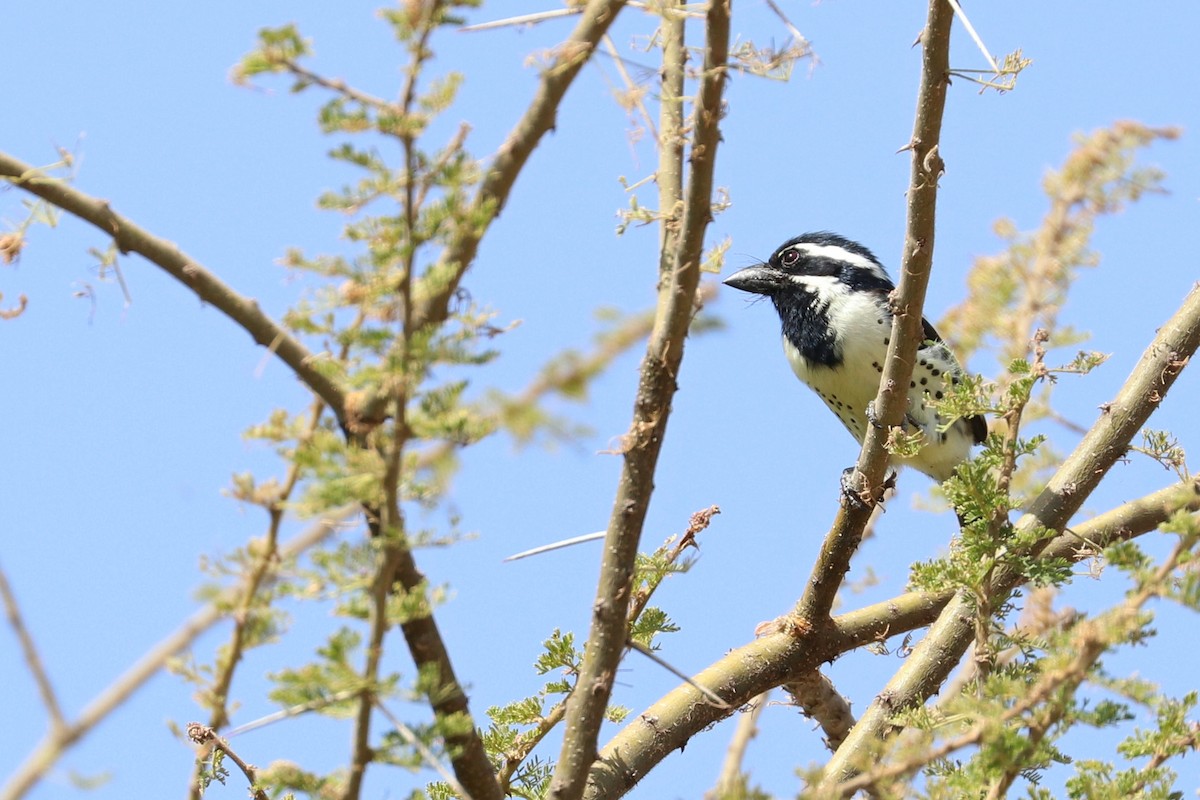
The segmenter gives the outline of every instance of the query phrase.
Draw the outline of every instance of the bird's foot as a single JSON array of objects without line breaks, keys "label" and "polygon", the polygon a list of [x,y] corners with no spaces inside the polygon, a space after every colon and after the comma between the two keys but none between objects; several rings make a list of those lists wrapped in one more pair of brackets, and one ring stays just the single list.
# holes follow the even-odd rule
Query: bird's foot
[{"label": "bird's foot", "polygon": [[884,426],[879,419],[875,407],[875,401],[871,400],[866,406],[865,411],[866,418],[868,422],[872,427],[882,430]]},{"label": "bird's foot", "polygon": [[841,473],[840,486],[844,501],[849,508],[862,511],[869,511],[879,505],[883,498],[886,491],[895,488],[897,475],[896,470],[889,468],[878,491],[869,491],[869,487],[859,488],[855,479],[856,467],[848,467]]}]

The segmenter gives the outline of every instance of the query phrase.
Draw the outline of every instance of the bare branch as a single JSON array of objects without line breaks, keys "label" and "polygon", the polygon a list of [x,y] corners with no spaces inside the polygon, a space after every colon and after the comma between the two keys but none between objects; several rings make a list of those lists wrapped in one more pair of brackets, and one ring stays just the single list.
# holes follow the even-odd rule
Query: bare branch
[{"label": "bare branch", "polygon": [[67,724],[57,697],[32,637],[24,623],[16,597],[2,568],[0,568],[0,597],[3,601],[6,617],[18,640],[27,666],[36,684],[43,703],[50,717],[52,734],[64,729]]},{"label": "bare branch", "polygon": [[854,724],[854,718],[847,700],[838,691],[830,679],[819,671],[814,670],[800,675],[784,684],[782,688],[792,696],[793,700],[801,709],[804,715],[817,721],[825,735],[826,746],[832,751],[836,751]]},{"label": "bare branch", "polygon": [[120,253],[135,252],[165,271],[207,303],[218,309],[250,334],[256,342],[277,354],[306,386],[327,403],[341,422],[346,422],[345,394],[343,388],[318,367],[324,357],[312,353],[296,338],[260,308],[255,300],[241,295],[173,243],[155,236],[112,209],[108,202],[89,196],[67,183],[0,151],[0,175],[14,185],[91,224],[112,237]]},{"label": "bare branch", "polygon": [[874,407],[881,425],[868,427],[855,471],[866,504],[843,503],[822,548],[795,614],[807,623],[818,625],[827,617],[870,517],[870,507],[881,497],[888,457],[884,444],[891,427],[900,425],[907,408],[907,393],[918,348],[923,339],[922,312],[932,264],[937,187],[944,166],[938,150],[947,86],[950,26],[954,15],[941,0],[930,0],[928,21],[922,35],[923,63],[914,130],[910,146],[912,158],[908,203],[906,237],[898,287],[893,304],[894,316],[887,357]]},{"label": "bare branch", "polygon": [[742,770],[742,765],[748,745],[758,732],[757,721],[769,699],[769,692],[764,692],[750,702],[748,709],[739,717],[713,790],[706,794],[706,800],[722,800],[743,796],[744,792],[745,775]]},{"label": "bare branch", "polygon": [[[692,678],[717,693],[729,704],[738,708],[762,693],[784,684],[799,672],[810,671],[850,650],[925,626],[935,621],[953,597],[952,593],[911,592],[832,618],[829,632],[797,625],[773,632],[732,651]],[[587,799],[619,797],[672,752],[727,714],[703,702],[699,693],[689,685],[681,685],[639,714],[605,745],[589,779]],[[1042,553],[1045,558],[1063,558],[1073,562],[1089,559],[1110,544],[1145,534],[1180,510],[1200,511],[1200,478],[1178,483],[1106,512],[1055,537]],[[1011,580],[1011,576],[999,575],[996,580]],[[654,720],[653,727],[644,720]]]},{"label": "bare branch", "polygon": [[463,275],[474,259],[486,224],[479,220],[485,216],[489,220],[500,214],[523,166],[543,136],[554,128],[557,109],[571,84],[624,5],[626,0],[590,0],[584,9],[579,23],[568,39],[558,47],[555,59],[544,71],[535,97],[494,158],[466,216],[471,221],[461,227],[434,269],[449,269],[451,274],[443,289],[424,300],[415,310],[414,328],[418,329],[444,321],[447,317],[449,304],[457,289]]},{"label": "bare branch", "polygon": [[[1116,461],[1124,455],[1130,442],[1159,404],[1200,343],[1200,286],[1193,288],[1176,314],[1161,328],[1112,403],[1106,404],[1100,417],[1017,524],[1018,531],[1039,527],[1061,531]],[[973,637],[971,594],[961,591],[944,609],[935,624],[886,687],[859,720],[848,739],[827,766],[825,786],[843,782],[859,771],[856,765],[879,737],[890,729],[890,720],[897,709],[919,703],[934,693],[958,663]],[[1007,592],[1019,581],[1010,571],[998,569],[995,582]],[[1042,552],[1048,553],[1062,537],[1057,537]]]},{"label": "bare branch", "polygon": [[706,18],[705,66],[695,105],[689,180],[677,253],[670,273],[659,277],[666,284],[659,294],[659,312],[641,367],[632,423],[624,444],[624,463],[608,529],[589,638],[576,687],[568,703],[564,741],[549,796],[555,800],[575,800],[583,796],[589,768],[595,758],[597,738],[626,639],[625,628],[637,547],[653,487],[653,478],[668,419],[688,327],[694,314],[705,232],[711,217],[713,180],[728,56],[730,0],[714,0],[709,6]]},{"label": "bare branch", "polygon": [[268,800],[267,793],[257,786],[258,778],[256,768],[241,758],[231,746],[211,728],[196,722],[188,723],[187,731],[188,738],[203,749],[205,757],[214,750],[218,750],[235,763],[241,771],[250,785],[250,796],[256,800]]}]

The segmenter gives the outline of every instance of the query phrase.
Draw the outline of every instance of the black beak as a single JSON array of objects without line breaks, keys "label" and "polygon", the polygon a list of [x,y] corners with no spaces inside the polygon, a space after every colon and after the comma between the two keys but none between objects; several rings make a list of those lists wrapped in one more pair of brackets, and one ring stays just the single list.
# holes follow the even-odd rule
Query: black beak
[{"label": "black beak", "polygon": [[778,291],[786,280],[785,275],[768,264],[761,264],[745,268],[731,275],[722,282],[726,285],[739,290],[762,295],[771,295]]}]

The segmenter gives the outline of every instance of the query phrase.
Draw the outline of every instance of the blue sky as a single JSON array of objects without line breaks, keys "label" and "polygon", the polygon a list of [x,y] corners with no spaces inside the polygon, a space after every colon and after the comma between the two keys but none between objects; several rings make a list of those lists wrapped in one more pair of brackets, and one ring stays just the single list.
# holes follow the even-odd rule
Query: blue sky
[{"label": "blue sky", "polygon": [[[1,324],[0,556],[69,717],[195,608],[199,558],[228,551],[264,530],[263,516],[222,496],[232,472],[280,473],[276,458],[240,435],[279,406],[300,410],[305,391],[230,322],[142,260],[121,261],[134,302],[97,280],[88,248],[108,245],[91,227],[64,217],[57,229],[35,228],[19,265],[0,269],[5,305],[27,293],[30,307],[20,319]],[[315,210],[315,196],[354,177],[322,155],[336,143],[316,130],[317,94],[291,95],[278,80],[253,91],[231,85],[228,70],[254,45],[256,29],[294,21],[316,44],[312,66],[386,97],[397,92],[401,55],[370,3],[166,4],[118,1],[110,4],[10,3],[4,12],[0,149],[35,164],[52,162],[58,145],[80,155],[77,186],[183,248],[278,317],[305,288],[276,264],[287,248],[344,253],[339,216]],[[1065,415],[1089,425],[1197,277],[1194,238],[1200,192],[1200,106],[1190,70],[1200,12],[1192,4],[1013,3],[970,8],[974,24],[996,55],[1021,47],[1034,62],[1009,95],[981,94],[962,80],[951,89],[946,117],[936,259],[927,310],[931,320],[960,299],[971,258],[1001,249],[990,227],[1001,216],[1033,229],[1047,207],[1039,181],[1069,153],[1072,135],[1125,119],[1184,128],[1181,141],[1151,147],[1142,158],[1164,169],[1168,191],[1100,223],[1093,245],[1103,260],[1083,276],[1063,315],[1112,360],[1085,380],[1065,379],[1057,390]],[[667,659],[693,673],[751,637],[755,624],[786,612],[798,596],[836,501],[837,473],[856,458],[857,446],[815,397],[794,381],[780,352],[775,314],[726,291],[712,307],[727,329],[690,339],[646,533],[648,546],[684,529],[689,513],[715,503],[721,507],[693,572],[664,586],[660,600],[684,630],[663,642]],[[741,76],[732,79],[717,175],[733,202],[711,227],[710,240],[733,239],[727,270],[746,265],[805,230],[832,229],[867,244],[895,271],[902,239],[908,158],[896,152],[910,137],[920,51],[910,47],[923,22],[924,4],[828,2],[784,4],[821,59],[783,84]],[[596,432],[575,446],[521,450],[499,437],[466,452],[451,500],[473,540],[419,556],[432,582],[452,584],[456,597],[437,615],[476,711],[532,693],[540,685],[530,666],[554,627],[585,633],[598,553],[587,546],[510,565],[500,558],[537,544],[598,529],[606,523],[620,462],[602,453],[629,423],[638,353],[619,360],[582,405],[565,409]],[[473,297],[520,325],[499,343],[504,356],[480,372],[474,388],[520,388],[557,349],[586,346],[601,328],[595,308],[643,309],[653,303],[657,234],[652,228],[615,236],[616,211],[629,201],[618,179],[640,180],[654,168],[650,146],[629,141],[630,119],[610,98],[618,77],[611,61],[586,67],[560,111],[557,130],[539,146],[465,284]],[[184,790],[192,755],[166,728],[201,716],[181,680],[163,674],[99,728],[30,797],[68,795],[67,772],[112,774],[95,798],[179,796]],[[430,133],[437,143],[465,119],[473,154],[492,154],[533,93],[537,72],[526,59],[565,38],[571,22],[438,36],[434,69],[467,73],[460,100]],[[909,561],[939,553],[953,532],[953,518],[909,511],[926,478],[907,472],[876,539],[866,543],[852,576],[871,566],[882,583],[848,602],[883,600],[903,587]],[[763,786],[783,796],[797,791],[792,766],[821,759],[820,736],[793,709],[769,707],[747,763]],[[245,756],[261,765],[281,757],[330,769],[348,758],[348,728],[307,718],[238,739]],[[8,775],[41,737],[46,721],[9,632],[0,637],[0,676],[8,691],[0,734],[0,775]],[[238,724],[274,710],[263,698],[264,673],[305,661],[330,625],[320,609],[297,607],[294,635],[247,658],[236,687]],[[731,728],[727,723],[697,737],[633,793],[637,797],[697,797],[710,786]],[[1187,614],[1166,613],[1156,643],[1107,661],[1181,692],[1195,687]],[[893,658],[862,655],[837,663],[830,674],[860,711],[897,665]],[[1114,470],[1088,508],[1103,510],[1170,482],[1160,467],[1137,459]],[[1195,448],[1197,374],[1184,374],[1153,423]],[[677,681],[635,655],[620,676],[615,699],[638,711]],[[788,34],[760,1],[737,0],[733,28],[745,38],[782,43]],[[1065,601],[1085,607],[1120,591],[1117,576],[1078,582]],[[401,796],[426,778],[378,770],[368,787],[373,796]],[[630,9],[612,37],[627,53],[651,24]],[[490,3],[472,21],[547,8],[549,3]],[[980,69],[982,58],[959,27],[951,62]],[[0,193],[0,217],[18,221],[20,194]],[[224,640],[223,628],[198,643],[202,661]],[[1184,762],[1182,789],[1200,784],[1196,763]],[[398,641],[390,667],[412,672]],[[500,599],[500,585],[523,585],[519,599]],[[213,797],[244,796],[233,784]],[[91,285],[96,305],[76,296]],[[1054,429],[1063,450],[1074,440]]]}]

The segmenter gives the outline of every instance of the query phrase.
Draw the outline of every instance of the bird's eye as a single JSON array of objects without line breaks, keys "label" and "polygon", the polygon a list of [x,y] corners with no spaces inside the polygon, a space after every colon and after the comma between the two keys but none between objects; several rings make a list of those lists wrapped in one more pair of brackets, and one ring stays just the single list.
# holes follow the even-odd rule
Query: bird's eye
[{"label": "bird's eye", "polygon": [[800,254],[798,250],[794,249],[787,249],[780,256],[780,261],[783,266],[787,267],[791,267],[798,263],[800,259]]}]

